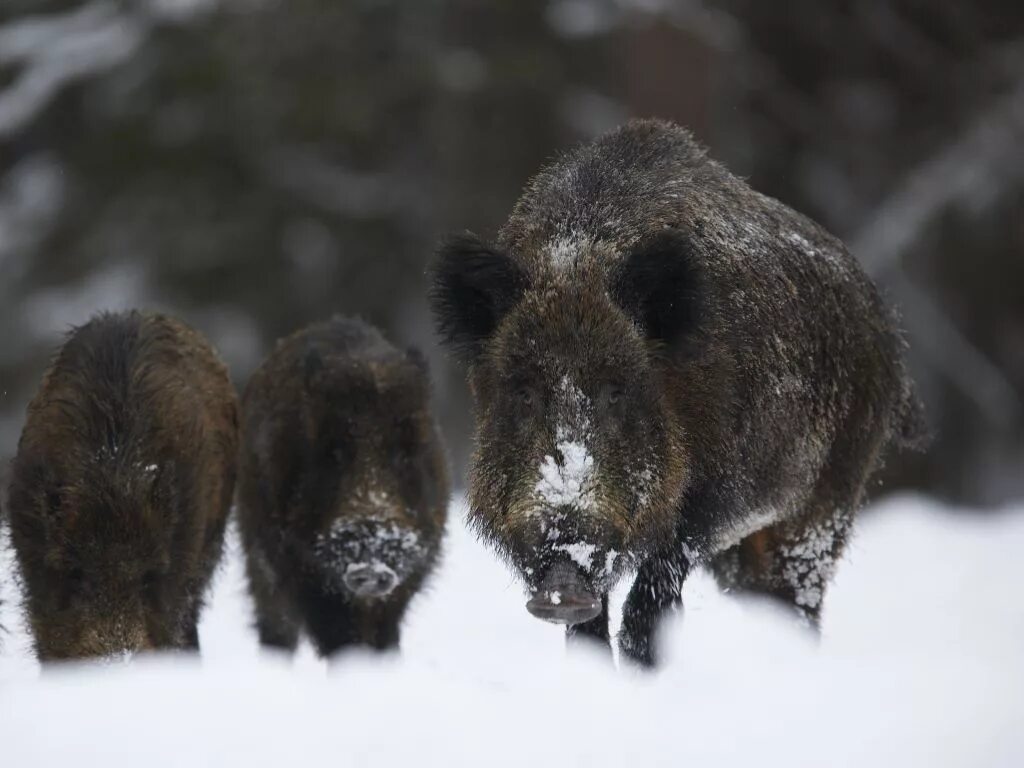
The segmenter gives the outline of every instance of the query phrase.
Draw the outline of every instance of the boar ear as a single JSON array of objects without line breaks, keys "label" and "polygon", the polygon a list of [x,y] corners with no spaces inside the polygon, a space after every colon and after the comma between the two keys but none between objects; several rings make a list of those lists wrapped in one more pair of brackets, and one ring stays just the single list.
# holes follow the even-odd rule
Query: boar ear
[{"label": "boar ear", "polygon": [[625,255],[621,264],[614,273],[611,289],[612,298],[639,324],[648,339],[671,345],[678,341],[695,336],[701,322],[703,289],[693,244],[687,236],[677,230],[665,230],[640,244]]},{"label": "boar ear", "polygon": [[483,344],[495,331],[503,317],[520,299],[528,284],[525,272],[508,255],[485,243],[471,232],[447,238],[439,247],[431,269],[430,301],[436,324],[443,341],[470,360],[479,354]]}]

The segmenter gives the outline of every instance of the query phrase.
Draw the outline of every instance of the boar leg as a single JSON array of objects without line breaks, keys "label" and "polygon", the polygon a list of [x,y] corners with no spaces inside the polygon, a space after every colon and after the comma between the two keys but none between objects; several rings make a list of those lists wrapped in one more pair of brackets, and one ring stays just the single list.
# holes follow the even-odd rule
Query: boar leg
[{"label": "boar leg", "polygon": [[597,617],[585,623],[566,626],[566,632],[567,640],[570,645],[584,645],[596,648],[603,648],[610,652],[610,647],[608,595],[604,594],[602,598],[602,611]]},{"label": "boar leg", "polygon": [[299,637],[299,623],[293,618],[287,598],[275,584],[272,575],[266,570],[266,566],[257,564],[251,558],[247,563],[247,572],[254,604],[256,621],[255,625],[261,645],[268,648],[294,652],[297,646]]},{"label": "boar leg", "polygon": [[198,653],[200,649],[198,630],[199,617],[202,607],[202,601],[197,599],[189,609],[187,618],[185,623],[184,640],[184,649]]},{"label": "boar leg", "polygon": [[360,646],[382,651],[398,649],[399,644],[399,619],[384,608],[373,610],[364,606],[354,605],[347,596],[325,592],[317,587],[305,589],[302,600],[303,612],[307,630],[320,656],[326,658],[348,648]]},{"label": "boar leg", "polygon": [[727,589],[770,596],[795,610],[802,620],[814,628],[818,628],[824,594],[850,533],[855,511],[862,502],[864,484],[876,467],[885,433],[881,425],[861,422],[857,418],[867,418],[871,410],[865,409],[851,415],[850,421],[840,433],[844,437],[836,442],[822,471],[811,498],[797,517],[778,522],[750,535],[712,560],[711,567],[720,585]]},{"label": "boar leg", "polygon": [[658,665],[659,657],[655,644],[659,627],[664,617],[682,608],[682,587],[690,566],[681,556],[671,555],[648,560],[642,564],[624,605],[622,628],[619,635],[620,650],[624,657],[645,668],[652,668]]},{"label": "boar leg", "polygon": [[260,644],[267,648],[281,650],[289,652],[294,652],[297,646],[299,637],[299,630],[298,626],[279,615],[270,616],[264,613],[257,616],[256,627]]},{"label": "boar leg", "polygon": [[729,591],[770,596],[796,611],[801,620],[813,628],[818,628],[824,594],[846,542],[852,521],[852,514],[838,509],[812,504],[806,512],[795,519],[779,522],[748,536],[735,546],[717,556],[710,565],[721,587]]}]

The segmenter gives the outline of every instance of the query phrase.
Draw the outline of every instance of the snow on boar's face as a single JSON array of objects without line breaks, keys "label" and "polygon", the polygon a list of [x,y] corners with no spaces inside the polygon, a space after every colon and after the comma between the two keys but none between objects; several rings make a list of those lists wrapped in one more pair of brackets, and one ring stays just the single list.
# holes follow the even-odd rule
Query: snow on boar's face
[{"label": "snow on boar's face", "polygon": [[600,594],[608,591],[636,558],[671,539],[676,506],[687,477],[687,448],[670,403],[671,371],[665,352],[677,335],[694,322],[694,308],[681,284],[693,281],[686,261],[678,257],[676,244],[660,238],[622,255],[590,249],[565,266],[544,258],[515,259],[469,236],[447,242],[438,255],[432,300],[442,335],[468,359],[476,409],[476,447],[470,479],[470,521],[521,574],[532,596],[528,606],[534,615],[565,624],[589,620],[600,610]]}]

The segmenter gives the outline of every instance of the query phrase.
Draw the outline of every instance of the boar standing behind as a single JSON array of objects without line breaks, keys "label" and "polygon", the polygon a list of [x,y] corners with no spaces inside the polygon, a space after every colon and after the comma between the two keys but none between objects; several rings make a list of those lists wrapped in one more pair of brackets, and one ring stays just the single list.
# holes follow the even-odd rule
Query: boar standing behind
[{"label": "boar standing behind", "polygon": [[626,656],[646,666],[655,663],[654,633],[662,616],[678,606],[684,580],[693,567],[708,563],[726,586],[776,596],[816,622],[827,582],[842,549],[865,486],[888,444],[913,444],[920,436],[919,412],[903,362],[901,338],[877,291],[842,244],[800,213],[754,191],[707,157],[686,131],[665,122],[637,121],[567,155],[530,182],[493,246],[468,233],[445,242],[433,265],[432,305],[443,339],[467,361],[476,414],[476,447],[470,478],[470,521],[520,573],[529,590],[531,614],[569,625],[569,633],[608,642],[607,592],[626,571],[637,570],[625,607],[619,644]]},{"label": "boar standing behind", "polygon": [[338,318],[309,327],[282,341],[254,375],[245,393],[239,505],[239,518],[260,639],[264,645],[292,650],[304,628],[323,657],[355,644],[382,650],[398,647],[401,617],[437,561],[448,502],[448,482],[443,450],[429,406],[430,389],[425,361],[417,351],[401,352],[389,344],[377,330],[358,320]]},{"label": "boar standing behind", "polygon": [[205,590],[220,556],[234,486],[238,435],[238,403],[226,369],[203,336],[178,321],[165,316],[131,313],[101,315],[70,333],[31,404],[13,465],[10,493],[10,529],[26,592],[26,604],[38,654],[42,661],[106,656],[151,649],[198,649],[197,625]]}]

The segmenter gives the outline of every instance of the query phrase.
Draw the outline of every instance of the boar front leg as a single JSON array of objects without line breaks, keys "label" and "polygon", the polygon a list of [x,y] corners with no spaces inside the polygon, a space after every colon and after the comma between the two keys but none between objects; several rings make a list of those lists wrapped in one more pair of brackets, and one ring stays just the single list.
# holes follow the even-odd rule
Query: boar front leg
[{"label": "boar front leg", "polygon": [[660,660],[656,645],[658,629],[666,616],[682,609],[682,588],[690,566],[679,555],[651,558],[642,564],[624,606],[622,628],[619,635],[620,650],[624,657],[644,668],[655,668]]},{"label": "boar front leg", "polygon": [[566,632],[567,640],[570,646],[584,646],[611,651],[609,628],[609,599],[606,593],[602,598],[602,609],[600,614],[589,622],[567,626]]},{"label": "boar front leg", "polygon": [[374,610],[354,604],[345,596],[325,592],[319,589],[309,589],[303,596],[303,605],[307,630],[320,656],[326,659],[345,649],[361,646],[380,651],[398,650],[400,642],[399,617],[384,609]]},{"label": "boar front leg", "polygon": [[247,562],[247,571],[251,594],[254,602],[255,624],[260,644],[264,647],[294,653],[298,644],[300,630],[298,622],[294,618],[287,598],[266,563],[251,555]]},{"label": "boar front leg", "polygon": [[201,601],[196,600],[189,610],[189,614],[186,622],[184,636],[184,649],[190,651],[198,653],[200,650],[198,627],[199,623],[199,618],[202,607]]}]

